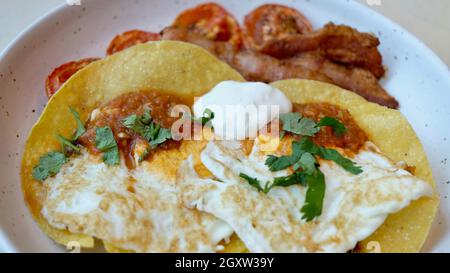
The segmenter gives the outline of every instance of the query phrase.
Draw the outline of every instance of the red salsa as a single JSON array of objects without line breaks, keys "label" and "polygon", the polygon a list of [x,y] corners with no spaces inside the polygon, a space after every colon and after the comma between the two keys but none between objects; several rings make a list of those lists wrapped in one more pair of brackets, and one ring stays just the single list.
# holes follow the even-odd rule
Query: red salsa
[{"label": "red salsa", "polygon": [[344,110],[337,106],[326,103],[310,103],[308,104],[294,104],[294,108],[293,111],[301,113],[305,117],[313,119],[317,122],[324,117],[332,117],[340,121],[347,129],[345,134],[339,136],[334,133],[332,127],[324,127],[311,139],[317,144],[321,146],[342,148],[356,153],[367,140],[367,136],[363,130],[356,124],[351,115],[347,110]]},{"label": "red salsa", "polygon": [[[92,153],[97,154],[101,153],[96,147],[95,138],[96,140],[96,128],[109,126],[111,128],[120,150],[124,156],[128,167],[134,168],[134,158],[132,152],[135,144],[141,142],[146,142],[144,138],[135,132],[125,127],[122,121],[131,115],[143,115],[147,108],[149,109],[154,122],[161,125],[164,128],[170,129],[172,125],[178,118],[170,116],[170,111],[176,104],[183,104],[182,100],[176,97],[156,92],[133,92],[122,95],[114,99],[99,109],[94,111],[93,115],[86,125],[86,133],[79,138],[79,143],[84,146]],[[157,147],[157,149],[173,149],[179,147],[180,142],[172,140],[168,140]]]}]

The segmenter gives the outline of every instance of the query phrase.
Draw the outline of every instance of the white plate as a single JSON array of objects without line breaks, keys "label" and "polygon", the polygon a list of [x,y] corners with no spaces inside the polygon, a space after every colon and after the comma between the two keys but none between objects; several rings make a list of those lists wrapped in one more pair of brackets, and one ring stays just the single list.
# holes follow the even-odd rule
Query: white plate
[{"label": "white plate", "polygon": [[[57,252],[66,250],[54,243],[42,233],[32,219],[24,204],[20,186],[19,172],[21,155],[28,132],[40,114],[46,102],[44,91],[44,81],[48,73],[57,66],[68,61],[86,57],[104,57],[106,47],[113,36],[121,32],[135,28],[158,31],[170,23],[181,10],[205,1],[182,1],[178,0],[144,1],[103,0],[91,1],[82,0],[82,6],[62,6],[43,17],[24,32],[0,57],[0,128],[1,132],[0,157],[0,251],[37,252]],[[287,1],[273,1],[296,7],[309,17],[317,29],[329,21],[351,25],[361,30],[375,33],[381,40],[381,50],[389,72],[383,83],[387,90],[400,101],[402,113],[409,119],[423,143],[433,169],[434,176],[441,196],[441,204],[439,213],[425,247],[423,251],[450,252],[450,206],[447,197],[450,192],[450,168],[446,161],[450,153],[450,78],[448,68],[439,58],[420,41],[399,26],[366,7],[348,0],[309,0]],[[268,1],[223,0],[218,2],[224,5],[239,19],[259,5]]]}]

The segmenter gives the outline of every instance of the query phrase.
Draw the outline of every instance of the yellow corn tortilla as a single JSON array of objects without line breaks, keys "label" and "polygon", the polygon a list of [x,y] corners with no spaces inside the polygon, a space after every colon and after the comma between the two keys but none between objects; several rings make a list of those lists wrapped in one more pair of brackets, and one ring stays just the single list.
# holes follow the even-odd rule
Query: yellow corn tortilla
[{"label": "yellow corn tortilla", "polygon": [[[90,236],[74,234],[51,227],[40,214],[44,195],[42,183],[32,179],[32,170],[41,156],[51,151],[59,149],[59,144],[54,137],[57,133],[70,137],[76,125],[68,109],[69,105],[78,110],[85,121],[93,110],[122,94],[144,90],[154,90],[189,98],[205,93],[218,83],[225,80],[243,81],[242,76],[207,52],[199,47],[181,42],[164,41],[136,46],[90,65],[73,76],[51,99],[37,123],[32,129],[25,148],[21,171],[25,200],[42,230],[57,242],[64,245],[71,241],[78,241],[82,247],[89,248],[94,246],[94,239]],[[408,122],[398,111],[388,109],[368,102],[355,94],[331,85],[311,81],[295,80],[275,82],[273,85],[285,92],[294,103],[325,102],[335,104],[350,111],[356,121],[366,132],[371,140],[381,148],[383,152],[396,161],[404,161],[410,165],[416,166],[417,176],[427,181],[434,186],[431,171],[421,144]],[[369,242],[378,242],[382,252],[418,252],[427,236],[438,205],[438,197],[420,199],[399,213],[389,217],[383,226],[367,240],[362,243],[362,251],[372,251],[365,246]],[[234,235],[224,252],[247,252],[245,245]],[[107,242],[103,242],[106,250],[110,252],[125,252]]]},{"label": "yellow corn tortilla", "polygon": [[58,243],[66,245],[69,241],[78,241],[82,247],[89,248],[94,247],[94,239],[85,235],[72,234],[68,231],[56,229],[49,225],[40,213],[44,196],[42,183],[33,179],[32,174],[33,167],[37,165],[40,157],[49,152],[61,149],[55,135],[59,134],[70,137],[76,125],[68,107],[74,107],[80,114],[82,120],[86,120],[92,111],[120,95],[125,93],[146,90],[153,90],[190,98],[207,92],[219,82],[227,80],[243,81],[242,76],[212,55],[199,47],[186,43],[170,41],[162,41],[136,46],[97,62],[91,64],[71,77],[51,99],[33,128],[26,143],[21,166],[22,187],[24,194],[24,198],[33,216],[43,231]]},{"label": "yellow corn tortilla", "polygon": [[402,161],[416,168],[415,175],[427,182],[435,189],[435,195],[431,198],[422,198],[414,202],[409,206],[398,213],[389,216],[385,222],[372,236],[361,242],[359,252],[372,252],[380,250],[384,252],[419,252],[427,237],[438,207],[439,200],[431,169],[421,143],[408,121],[399,111],[390,109],[367,101],[355,93],[347,91],[333,85],[305,80],[285,80],[271,84],[281,90],[295,103],[316,103],[323,102],[333,104],[349,111],[361,129],[365,131],[369,139],[379,147],[383,153],[396,162]]}]

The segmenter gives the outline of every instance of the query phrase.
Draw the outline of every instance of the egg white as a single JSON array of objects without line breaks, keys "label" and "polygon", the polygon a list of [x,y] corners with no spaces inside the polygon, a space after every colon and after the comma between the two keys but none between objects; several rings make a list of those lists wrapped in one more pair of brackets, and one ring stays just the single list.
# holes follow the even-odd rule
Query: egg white
[{"label": "egg white", "polygon": [[218,243],[230,236],[233,232],[229,225],[210,214],[186,208],[179,199],[179,192],[175,185],[175,181],[164,174],[164,169],[156,168],[147,162],[140,165],[134,170],[130,171],[124,165],[111,167],[106,165],[98,158],[83,150],[81,155],[71,158],[70,162],[62,167],[61,171],[54,177],[46,180],[45,185],[47,192],[43,206],[42,213],[45,218],[52,226],[62,229],[66,229],[74,233],[86,234],[103,240],[121,249],[142,252],[214,252],[218,249],[223,249]]},{"label": "egg white", "polygon": [[238,176],[241,172],[259,180],[263,184],[277,177],[286,175],[288,171],[270,172],[265,165],[266,154],[261,151],[257,140],[249,157],[243,153],[240,142],[232,141],[218,141],[209,143],[201,155],[202,162],[214,175],[216,179],[202,179],[194,171],[192,157],[182,164],[177,181],[185,206],[214,215],[229,224],[251,252],[345,252],[354,248],[358,242],[370,236],[385,220],[388,215],[399,211],[408,206],[410,202],[424,196],[432,196],[432,188],[425,182],[415,177],[381,154],[375,145],[369,142],[351,159],[365,171],[359,175],[350,174],[333,162],[320,160],[320,169],[325,174],[326,190],[322,214],[312,222],[305,222],[300,211],[305,201],[306,187],[296,185],[285,188],[275,188],[267,195],[258,191]]}]

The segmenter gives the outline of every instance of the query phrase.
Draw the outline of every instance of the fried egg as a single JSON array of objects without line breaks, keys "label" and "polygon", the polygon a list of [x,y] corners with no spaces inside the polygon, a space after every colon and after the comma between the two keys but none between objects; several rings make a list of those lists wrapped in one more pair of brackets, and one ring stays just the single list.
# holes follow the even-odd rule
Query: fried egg
[{"label": "fried egg", "polygon": [[182,160],[185,150],[191,151],[202,144],[197,143],[185,144],[177,151],[161,151],[150,161],[143,162],[135,170],[130,170],[124,165],[108,166],[99,158],[84,150],[77,157],[72,157],[56,176],[45,181],[46,197],[43,205],[42,214],[51,225],[60,229],[66,229],[74,233],[86,234],[103,240],[107,243],[121,249],[139,252],[214,252],[224,248],[219,243],[229,238],[233,232],[230,226],[218,218],[202,211],[187,208],[181,202],[178,190],[175,186],[175,175],[178,162]]},{"label": "fried egg", "polygon": [[312,222],[305,222],[300,211],[304,203],[306,192],[306,187],[295,185],[283,188],[275,188],[267,194],[259,192],[238,176],[244,173],[265,183],[277,177],[288,175],[289,171],[270,172],[265,164],[267,153],[260,150],[261,146],[257,138],[249,155],[244,154],[242,142],[232,141],[211,141],[201,153],[201,161],[214,176],[210,178],[200,177],[194,167],[194,161],[192,157],[183,162],[178,173],[177,184],[182,195],[182,201],[187,207],[212,214],[228,224],[251,252],[345,252],[354,248],[358,242],[368,237],[380,227],[388,215],[397,212],[406,207],[413,201],[424,196],[432,196],[433,190],[427,183],[417,178],[402,168],[402,164],[396,164],[382,154],[373,143],[367,142],[352,159],[364,171],[359,175],[350,174],[332,161],[319,160],[320,170],[325,174],[326,190],[322,214]]}]

